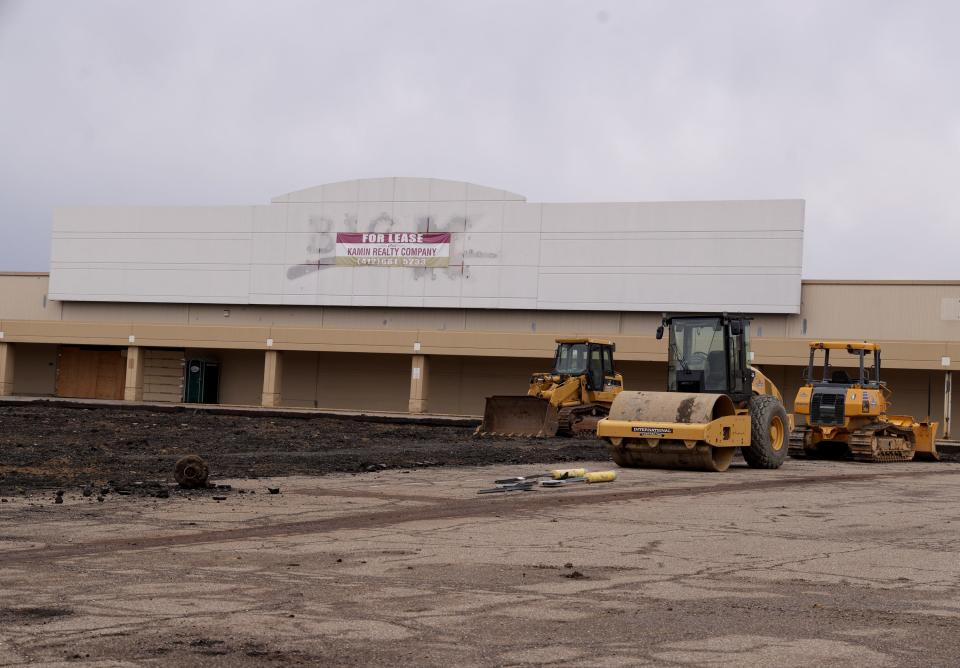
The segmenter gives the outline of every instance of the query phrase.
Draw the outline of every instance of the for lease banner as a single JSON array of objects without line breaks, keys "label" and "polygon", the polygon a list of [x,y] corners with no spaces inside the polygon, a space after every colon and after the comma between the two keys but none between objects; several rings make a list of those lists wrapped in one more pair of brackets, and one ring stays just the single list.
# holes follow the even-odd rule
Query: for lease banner
[{"label": "for lease banner", "polygon": [[449,267],[450,233],[415,233],[394,232],[390,233],[336,233],[336,265],[343,266],[429,267]]}]

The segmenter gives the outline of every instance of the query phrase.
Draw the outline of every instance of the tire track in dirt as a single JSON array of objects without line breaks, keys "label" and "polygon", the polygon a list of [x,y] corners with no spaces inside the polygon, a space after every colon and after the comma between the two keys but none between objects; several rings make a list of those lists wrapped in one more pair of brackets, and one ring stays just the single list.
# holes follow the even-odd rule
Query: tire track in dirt
[{"label": "tire track in dirt", "polygon": [[491,516],[507,512],[518,513],[593,504],[699,495],[744,492],[781,487],[794,487],[894,479],[960,475],[960,467],[943,470],[936,470],[814,475],[724,483],[708,486],[690,486],[644,490],[595,490],[587,488],[571,488],[534,494],[524,492],[504,498],[436,499],[433,505],[377,511],[369,511],[319,519],[257,525],[233,529],[222,529],[170,536],[153,536],[110,539],[8,552],[1,557],[4,565],[25,562],[51,561],[77,557],[90,557],[105,553],[126,552],[264,538],[275,538],[348,529],[371,529],[418,521]]}]

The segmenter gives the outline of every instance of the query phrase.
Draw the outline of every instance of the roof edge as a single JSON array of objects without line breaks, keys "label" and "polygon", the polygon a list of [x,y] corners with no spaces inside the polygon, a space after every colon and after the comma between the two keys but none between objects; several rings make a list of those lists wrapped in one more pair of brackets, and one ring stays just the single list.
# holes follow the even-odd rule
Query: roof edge
[{"label": "roof edge", "polygon": [[931,285],[960,286],[960,280],[931,279],[927,280],[891,279],[801,279],[802,285]]}]

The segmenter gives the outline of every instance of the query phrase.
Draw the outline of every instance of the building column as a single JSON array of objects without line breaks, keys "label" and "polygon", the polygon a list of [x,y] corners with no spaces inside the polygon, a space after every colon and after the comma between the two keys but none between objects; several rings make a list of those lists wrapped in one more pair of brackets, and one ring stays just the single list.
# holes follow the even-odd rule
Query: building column
[{"label": "building column", "polygon": [[14,349],[12,344],[4,342],[0,342],[0,396],[13,396],[14,370]]},{"label": "building column", "polygon": [[413,355],[412,359],[410,391],[408,409],[411,414],[421,414],[427,412],[428,374],[428,358],[424,355]]},{"label": "building column", "polygon": [[944,405],[944,439],[950,439],[951,435],[952,389],[952,372],[948,370],[945,374]]},{"label": "building column", "polygon": [[264,364],[263,383],[261,405],[264,407],[277,407],[281,405],[282,360],[281,352],[274,350],[265,350]]},{"label": "building column", "polygon": [[129,346],[127,350],[124,395],[124,401],[142,401],[144,389],[144,352],[142,348],[138,346]]}]

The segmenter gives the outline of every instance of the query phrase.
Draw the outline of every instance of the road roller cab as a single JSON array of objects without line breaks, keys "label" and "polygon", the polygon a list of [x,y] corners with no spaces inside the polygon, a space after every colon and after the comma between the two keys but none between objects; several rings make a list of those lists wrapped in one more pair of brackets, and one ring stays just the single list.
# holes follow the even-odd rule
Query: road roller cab
[{"label": "road roller cab", "polygon": [[787,456],[786,442],[790,424],[779,393],[773,383],[749,363],[749,317],[741,315],[707,314],[666,316],[657,331],[658,340],[668,333],[668,392],[621,392],[611,406],[609,417],[598,424],[597,435],[607,441],[611,456],[618,465],[632,467],[689,468],[714,471],[726,470],[739,446],[749,466],[760,468],[778,468]]}]

